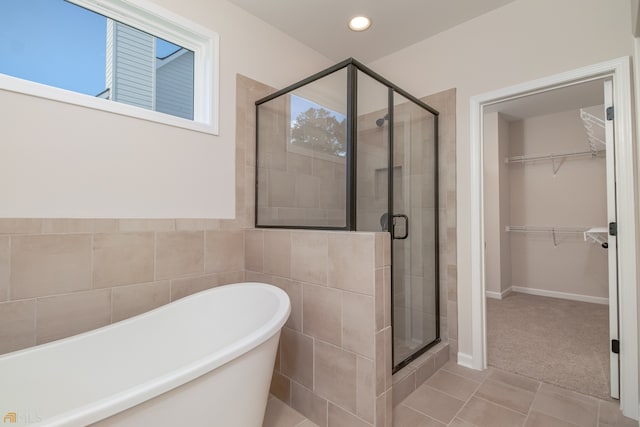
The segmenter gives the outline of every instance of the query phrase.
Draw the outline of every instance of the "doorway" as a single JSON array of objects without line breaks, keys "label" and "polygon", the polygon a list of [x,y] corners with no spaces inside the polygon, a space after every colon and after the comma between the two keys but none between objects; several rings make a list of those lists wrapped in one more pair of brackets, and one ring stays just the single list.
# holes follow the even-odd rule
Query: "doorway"
[{"label": "doorway", "polygon": [[482,119],[484,109],[493,104],[532,95],[598,79],[610,79],[613,83],[612,91],[615,110],[615,125],[612,131],[615,136],[615,146],[614,155],[617,204],[615,209],[618,229],[624,228],[626,232],[617,234],[618,261],[616,268],[618,279],[618,301],[620,369],[620,404],[625,416],[637,419],[638,415],[638,361],[636,265],[636,208],[635,204],[636,186],[634,179],[630,69],[630,59],[625,57],[537,80],[471,98],[471,142],[471,238],[472,242],[471,273],[472,286],[471,305],[472,348],[470,354],[462,354],[458,356],[462,364],[479,369],[487,369],[486,326],[486,306],[484,298],[486,287],[485,268],[484,233],[483,152]]},{"label": "doorway", "polygon": [[[609,354],[609,286],[617,289],[615,236],[608,236],[607,223],[615,223],[615,179],[613,171],[613,136],[607,133],[606,106],[610,106],[612,100],[605,101],[605,91],[610,94],[611,80],[599,79],[497,103],[485,108],[483,120],[485,267],[488,365],[599,398],[618,397],[618,377],[617,354]],[[611,333],[617,338],[617,299],[614,294]]]}]

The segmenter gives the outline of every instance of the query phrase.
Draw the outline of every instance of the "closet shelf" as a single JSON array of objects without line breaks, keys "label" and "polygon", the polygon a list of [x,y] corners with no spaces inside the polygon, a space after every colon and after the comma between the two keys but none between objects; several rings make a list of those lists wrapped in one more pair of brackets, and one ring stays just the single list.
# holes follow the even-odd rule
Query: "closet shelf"
[{"label": "closet shelf", "polygon": [[551,233],[553,240],[554,247],[558,247],[557,234],[582,234],[591,228],[587,227],[561,227],[539,226],[506,226],[504,231],[511,232],[534,233]]},{"label": "closet shelf", "polygon": [[552,166],[553,174],[556,175],[566,158],[591,158],[604,157],[607,151],[603,149],[601,150],[596,150],[573,152],[557,154],[553,153],[546,155],[528,155],[516,156],[505,158],[505,163],[523,163],[543,161],[552,161]]},{"label": "closet shelf", "polygon": [[592,152],[596,152],[603,149],[601,147],[606,147],[605,132],[604,105],[580,109],[580,115],[587,134],[587,139]]},{"label": "closet shelf", "polygon": [[523,163],[539,161],[552,160],[559,160],[567,158],[584,157],[598,157],[605,154],[605,150],[600,150],[598,151],[586,151],[565,153],[557,154],[553,153],[548,155],[528,155],[516,156],[505,158],[505,163]]}]

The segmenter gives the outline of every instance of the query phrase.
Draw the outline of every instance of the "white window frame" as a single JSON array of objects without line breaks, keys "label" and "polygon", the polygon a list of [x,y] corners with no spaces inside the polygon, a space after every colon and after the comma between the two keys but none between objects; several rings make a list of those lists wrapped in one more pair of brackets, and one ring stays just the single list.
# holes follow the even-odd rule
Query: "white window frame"
[{"label": "white window frame", "polygon": [[67,0],[70,2],[190,50],[194,52],[194,119],[192,120],[92,96],[10,76],[0,73],[0,89],[91,108],[215,135],[219,135],[219,35],[211,30],[145,0]]}]

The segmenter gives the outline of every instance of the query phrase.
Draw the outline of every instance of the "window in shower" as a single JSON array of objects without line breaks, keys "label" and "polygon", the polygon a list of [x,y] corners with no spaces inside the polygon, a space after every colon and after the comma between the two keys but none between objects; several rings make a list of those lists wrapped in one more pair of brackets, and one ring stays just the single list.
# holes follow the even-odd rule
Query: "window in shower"
[{"label": "window in shower", "polygon": [[343,159],[346,155],[346,115],[338,112],[297,95],[291,94],[290,99],[290,133],[288,151],[303,155],[321,157],[333,161],[337,159]]}]

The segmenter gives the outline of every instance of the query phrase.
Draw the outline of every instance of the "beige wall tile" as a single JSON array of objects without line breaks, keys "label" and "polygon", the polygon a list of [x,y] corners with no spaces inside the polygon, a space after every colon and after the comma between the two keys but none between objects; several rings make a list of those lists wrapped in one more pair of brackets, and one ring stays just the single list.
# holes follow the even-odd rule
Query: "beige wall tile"
[{"label": "beige wall tile", "polygon": [[10,263],[10,237],[0,237],[0,302],[8,300],[9,296]]},{"label": "beige wall tile", "polygon": [[36,331],[36,342],[39,344],[67,337],[104,326],[110,323],[111,315],[111,289],[74,293],[56,296],[40,298],[37,300]]},{"label": "beige wall tile", "polygon": [[291,280],[277,277],[268,279],[270,283],[279,287],[285,291],[289,297],[291,305],[291,312],[289,318],[287,319],[286,326],[298,331],[302,331],[303,292],[302,284]]},{"label": "beige wall tile", "polygon": [[449,301],[457,301],[457,267],[454,265],[447,265],[447,271],[446,269],[447,279],[447,296]]},{"label": "beige wall tile", "polygon": [[40,234],[42,227],[42,220],[38,219],[16,218],[0,218],[0,234]]},{"label": "beige wall tile", "polygon": [[42,233],[109,233],[118,231],[118,220],[112,219],[42,219]]},{"label": "beige wall tile", "polygon": [[123,232],[167,231],[175,231],[175,220],[171,219],[119,219],[119,227],[118,231]]},{"label": "beige wall tile", "polygon": [[391,270],[390,266],[383,269],[383,276],[384,298],[384,327],[391,327],[391,310],[392,298],[391,291],[392,287]]},{"label": "beige wall tile", "polygon": [[205,237],[206,241],[205,246],[205,271],[208,273],[243,270],[245,265],[244,250],[244,232],[240,230],[232,231],[221,230],[219,231],[207,231]]},{"label": "beige wall tile", "polygon": [[307,282],[325,285],[327,281],[328,241],[327,233],[321,232],[291,232],[291,278]]},{"label": "beige wall tile", "polygon": [[357,356],[357,390],[356,395],[357,403],[357,415],[368,422],[373,424],[375,417],[375,407],[376,403],[375,386],[375,365],[373,360]]},{"label": "beige wall tile", "polygon": [[156,279],[173,278],[181,276],[202,273],[204,272],[204,232],[200,231],[181,231],[177,232],[168,232],[156,233]]},{"label": "beige wall tile", "polygon": [[339,346],[342,345],[342,320],[341,316],[342,298],[342,292],[338,290],[327,288],[322,286],[307,284],[303,284],[303,329],[304,333],[313,337],[321,339]]},{"label": "beige wall tile", "polygon": [[374,301],[375,307],[375,331],[378,332],[384,328],[385,313],[384,288],[384,271],[381,267],[375,270],[375,291],[374,293],[375,297]]},{"label": "beige wall tile", "polygon": [[416,387],[420,386],[436,372],[435,365],[435,356],[427,352],[427,358],[423,362],[416,366]]},{"label": "beige wall tile", "polygon": [[375,239],[373,234],[349,233],[329,233],[329,252],[328,285],[333,287],[369,295],[373,295],[375,282],[375,258],[374,247]]},{"label": "beige wall tile", "polygon": [[331,401],[338,403],[343,407],[355,414],[357,405],[356,399],[357,377],[356,355],[329,344],[316,340],[314,352],[315,352],[315,390],[317,394]]},{"label": "beige wall tile", "polygon": [[36,303],[34,299],[26,300],[0,303],[0,336],[0,354],[2,354],[36,345],[35,321]]},{"label": "beige wall tile", "polygon": [[391,327],[387,327],[382,331],[384,334],[384,350],[385,354],[384,363],[384,368],[385,378],[386,390],[390,390],[392,383],[392,369],[393,364],[392,351],[393,342],[392,329]]},{"label": "beige wall tile", "polygon": [[310,420],[320,427],[327,426],[327,400],[320,397],[315,394],[310,390],[294,381],[292,384],[292,397],[291,401],[292,407],[304,415]]},{"label": "beige wall tile", "polygon": [[264,273],[271,274],[282,277],[290,277],[291,243],[291,232],[284,230],[264,230],[264,252],[263,256],[264,264]]},{"label": "beige wall tile", "polygon": [[458,334],[457,311],[457,302],[453,301],[448,301],[447,304],[447,314],[446,312],[447,317],[448,337],[454,339],[458,339]]},{"label": "beige wall tile", "polygon": [[408,366],[393,375],[393,406],[396,406],[402,402],[412,393],[416,390],[416,381],[415,368]]},{"label": "beige wall tile", "polygon": [[227,272],[217,273],[220,285],[225,285],[245,282],[246,280],[244,271],[238,271],[234,272]]},{"label": "beige wall tile", "polygon": [[116,322],[145,312],[166,304],[170,302],[170,281],[163,281],[136,285],[118,287],[112,290],[112,312],[111,321]]},{"label": "beige wall tile", "polygon": [[154,234],[150,232],[145,233],[120,233],[98,234],[94,235],[93,252],[94,256],[93,267],[93,288],[101,288],[154,281]]},{"label": "beige wall tile", "polygon": [[274,280],[273,276],[255,272],[251,271],[246,271],[246,280],[249,282],[258,282],[270,284],[275,284],[275,280]]},{"label": "beige wall tile", "polygon": [[209,274],[201,276],[185,278],[175,279],[171,281],[171,302],[176,300],[192,294],[218,286],[222,284],[219,274]]},{"label": "beige wall tile", "polygon": [[91,289],[91,235],[56,235],[16,236],[12,237],[12,242],[10,292],[12,299],[18,299],[57,294],[87,289]]},{"label": "beige wall tile", "polygon": [[277,372],[273,372],[273,375],[270,387],[270,393],[285,403],[289,405],[291,404],[291,380],[285,376]]},{"label": "beige wall tile", "polygon": [[342,292],[342,325],[343,347],[347,350],[355,352],[373,360],[375,353],[374,343],[375,331],[374,298],[369,296],[347,292]]},{"label": "beige wall tile", "polygon": [[386,351],[384,347],[385,343],[385,331],[381,331],[375,334],[375,350],[376,372],[376,396],[380,396],[387,388],[386,379],[386,365],[393,363],[389,360],[388,362],[385,358]]},{"label": "beige wall tile", "polygon": [[358,418],[354,415],[337,406],[330,402],[329,401],[328,410],[328,427],[370,427],[370,424]]},{"label": "beige wall tile", "polygon": [[189,231],[212,230],[216,230],[226,228],[225,220],[215,219],[175,219],[175,231]]},{"label": "beige wall tile", "polygon": [[259,272],[263,272],[263,262],[264,240],[264,232],[261,230],[254,230],[245,230],[245,268],[250,271]]},{"label": "beige wall tile", "polygon": [[310,389],[314,388],[314,374],[313,370],[314,362],[314,344],[312,338],[290,329],[284,326],[281,333],[280,350],[280,358],[281,372],[288,377]]}]

